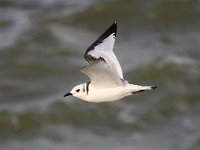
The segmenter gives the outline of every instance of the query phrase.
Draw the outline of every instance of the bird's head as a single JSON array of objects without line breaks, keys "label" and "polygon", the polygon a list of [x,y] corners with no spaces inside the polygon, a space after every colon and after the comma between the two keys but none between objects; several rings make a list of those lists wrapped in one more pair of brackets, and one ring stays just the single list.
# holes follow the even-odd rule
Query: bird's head
[{"label": "bird's head", "polygon": [[75,86],[72,90],[64,95],[64,97],[68,96],[72,96],[82,99],[85,95],[85,89],[84,84],[80,84],[80,85]]}]

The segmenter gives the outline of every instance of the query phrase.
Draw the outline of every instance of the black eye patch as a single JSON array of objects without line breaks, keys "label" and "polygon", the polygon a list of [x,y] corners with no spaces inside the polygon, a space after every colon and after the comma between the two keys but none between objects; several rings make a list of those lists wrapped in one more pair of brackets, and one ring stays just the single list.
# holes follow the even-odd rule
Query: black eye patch
[{"label": "black eye patch", "polygon": [[76,92],[79,92],[80,90],[81,89],[77,89]]}]

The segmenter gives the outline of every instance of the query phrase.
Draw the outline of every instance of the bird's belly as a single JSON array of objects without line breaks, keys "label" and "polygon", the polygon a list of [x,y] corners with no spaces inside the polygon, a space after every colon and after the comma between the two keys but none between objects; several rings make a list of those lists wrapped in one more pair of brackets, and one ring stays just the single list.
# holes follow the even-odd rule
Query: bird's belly
[{"label": "bird's belly", "polygon": [[88,94],[85,98],[86,101],[93,102],[100,102],[113,101],[118,100],[126,96],[127,96],[127,90],[123,87],[118,87],[116,88],[97,89],[93,89],[91,88]]}]

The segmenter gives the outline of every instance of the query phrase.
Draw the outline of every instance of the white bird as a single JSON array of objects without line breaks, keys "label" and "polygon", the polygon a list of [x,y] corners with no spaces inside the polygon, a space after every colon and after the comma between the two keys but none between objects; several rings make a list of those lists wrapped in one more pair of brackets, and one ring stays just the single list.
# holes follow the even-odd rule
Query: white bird
[{"label": "white bird", "polygon": [[114,55],[113,49],[116,36],[117,28],[117,24],[118,23],[114,22],[92,45],[88,47],[84,55],[85,60],[88,62],[88,65],[82,68],[80,71],[89,77],[91,81],[75,86],[71,91],[64,95],[64,97],[71,95],[80,99],[90,102],[105,102],[118,100],[126,96],[133,95],[133,94],[147,90],[155,89],[157,86],[143,86],[131,84],[127,81],[123,79],[123,73],[120,65],[115,54]]}]

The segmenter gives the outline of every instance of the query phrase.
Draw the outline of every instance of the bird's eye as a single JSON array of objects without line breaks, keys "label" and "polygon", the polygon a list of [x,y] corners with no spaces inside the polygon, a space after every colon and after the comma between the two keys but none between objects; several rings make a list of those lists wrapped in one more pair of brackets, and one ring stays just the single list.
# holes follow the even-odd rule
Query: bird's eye
[{"label": "bird's eye", "polygon": [[76,92],[78,93],[80,90],[81,89],[77,89]]}]

